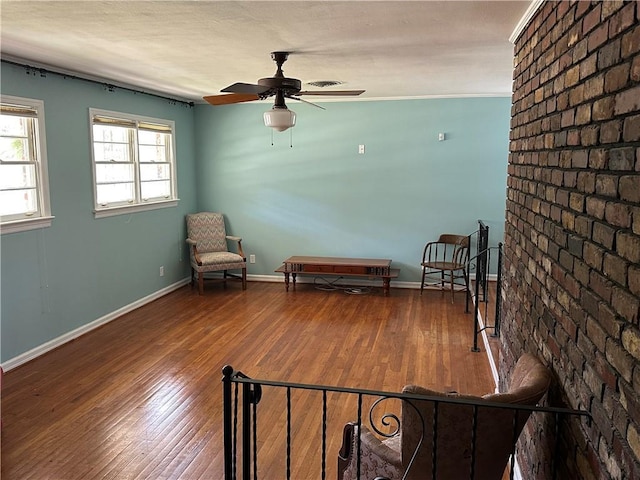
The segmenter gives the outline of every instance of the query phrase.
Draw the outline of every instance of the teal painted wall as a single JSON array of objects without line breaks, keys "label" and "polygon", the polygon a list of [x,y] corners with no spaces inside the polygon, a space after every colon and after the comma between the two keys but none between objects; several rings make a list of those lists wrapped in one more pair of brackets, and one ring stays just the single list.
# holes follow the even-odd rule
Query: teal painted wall
[{"label": "teal painted wall", "polygon": [[[419,281],[419,261],[424,243],[442,232],[470,233],[476,229],[478,217],[490,222],[493,244],[502,238],[505,199],[510,109],[509,98],[486,98],[324,103],[325,111],[303,104],[290,105],[298,114],[298,125],[291,130],[293,149],[288,132],[271,134],[261,121],[268,104],[243,104],[223,107],[171,105],[165,100],[117,89],[109,93],[101,85],[50,75],[45,78],[26,74],[24,69],[2,63],[0,89],[5,94],[44,100],[53,224],[50,228],[0,236],[1,347],[0,359],[2,363],[188,277],[188,253],[185,248],[184,214],[207,210],[225,212],[230,233],[242,235],[246,252],[257,255],[257,263],[248,267],[249,274],[272,275],[283,259],[292,254],[308,254],[391,258],[402,269],[401,280]],[[88,112],[91,107],[175,120],[176,126],[179,206],[172,208],[99,219],[93,217]],[[357,153],[359,143],[367,146],[364,156]],[[447,134],[447,141],[437,142],[438,132]],[[165,277],[158,277],[159,265],[165,266]]]},{"label": "teal painted wall", "polygon": [[[24,69],[1,63],[1,90],[3,94],[44,100],[48,164],[52,212],[55,217],[50,228],[2,235],[0,240],[1,292],[0,328],[1,338],[0,360],[5,361],[119,309],[174,283],[188,277],[188,253],[185,248],[184,214],[196,210],[195,178],[194,121],[193,108],[146,95],[134,94],[121,89],[109,93],[100,85],[49,74],[46,78],[26,74]],[[173,120],[176,124],[178,185],[179,203],[177,207],[99,219],[94,218],[88,110],[92,107]],[[159,277],[159,265],[165,266],[165,277]]]},{"label": "teal painted wall", "polygon": [[[477,219],[484,219],[490,227],[492,246],[501,240],[503,233],[510,110],[510,98],[445,99],[323,103],[324,110],[291,101],[288,106],[297,112],[297,125],[289,131],[273,134],[262,124],[262,112],[271,107],[266,104],[246,104],[222,107],[196,106],[197,186],[199,209],[224,212],[233,234],[242,235],[246,254],[256,254],[256,264],[247,266],[249,274],[271,274],[289,255],[317,255],[391,258],[401,270],[400,281],[419,281],[419,264],[424,244],[444,232],[467,234],[477,230]],[[365,155],[358,154],[359,144],[365,144]],[[439,132],[445,133],[446,141],[438,141]]]}]

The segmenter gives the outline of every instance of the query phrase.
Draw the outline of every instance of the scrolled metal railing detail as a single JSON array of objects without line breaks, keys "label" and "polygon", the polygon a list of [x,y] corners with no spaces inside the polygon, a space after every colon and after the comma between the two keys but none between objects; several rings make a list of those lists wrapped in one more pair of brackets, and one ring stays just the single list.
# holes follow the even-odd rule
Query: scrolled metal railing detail
[{"label": "scrolled metal railing detail", "polygon": [[391,432],[386,432],[379,428],[374,411],[376,407],[386,400],[395,399],[395,397],[386,396],[378,398],[376,401],[375,400],[369,410],[369,422],[371,427],[374,432],[386,438],[390,438],[396,435],[400,432],[401,421],[397,415],[393,413],[384,413],[379,419],[379,423],[384,427],[391,427],[395,429]]},{"label": "scrolled metal railing detail", "polygon": [[[387,438],[391,438],[399,434],[401,430],[401,421],[398,415],[394,413],[385,413],[378,419],[375,413],[376,408],[384,401],[394,399],[398,400],[397,396],[385,395],[375,400],[369,410],[369,423],[373,431],[380,436]],[[426,428],[425,420],[423,415],[419,408],[409,399],[400,399],[404,405],[408,405],[412,408],[419,418],[421,427],[420,436],[410,460],[407,465],[402,480],[405,480],[413,465],[424,440]],[[392,427],[392,432],[384,431],[378,427],[378,423],[385,427]]]}]

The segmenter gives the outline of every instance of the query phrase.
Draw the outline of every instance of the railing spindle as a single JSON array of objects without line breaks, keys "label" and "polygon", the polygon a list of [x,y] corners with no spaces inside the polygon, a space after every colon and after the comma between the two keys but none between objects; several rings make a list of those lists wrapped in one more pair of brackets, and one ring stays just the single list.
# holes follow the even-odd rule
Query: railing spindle
[{"label": "railing spindle", "polygon": [[242,474],[244,480],[250,480],[251,476],[251,417],[250,401],[251,391],[251,384],[247,383],[243,384],[242,407],[242,464],[243,470]]},{"label": "railing spindle", "polygon": [[558,448],[559,441],[559,437],[560,423],[561,413],[554,413],[554,420],[555,423],[554,428],[554,451],[552,463],[552,480],[556,480],[557,476],[557,466],[559,458],[559,446]]},{"label": "railing spindle", "polygon": [[432,429],[432,476],[432,480],[437,480],[437,438],[438,430],[438,416],[439,402],[434,402],[433,414]]},{"label": "railing spindle", "polygon": [[357,450],[356,454],[357,466],[357,473],[356,478],[360,480],[361,474],[361,438],[362,416],[362,403],[363,395],[358,393],[357,421]]},{"label": "railing spindle", "polygon": [[234,392],[234,416],[233,423],[234,421],[233,430],[233,471],[232,476],[233,480],[235,480],[237,476],[237,453],[238,431],[238,414],[239,392],[239,384],[236,382]]},{"label": "railing spindle", "polygon": [[254,480],[258,479],[257,471],[258,467],[257,468],[258,463],[257,458],[257,401],[252,402],[253,418],[253,466]]},{"label": "railing spindle", "polygon": [[471,456],[470,479],[474,480],[475,476],[475,470],[476,448],[477,433],[478,413],[478,406],[473,404],[472,428],[471,449]]},{"label": "railing spindle", "polygon": [[231,399],[232,395],[231,376],[233,373],[233,368],[228,365],[223,368],[223,425],[224,447],[224,468],[225,480],[233,480],[232,464],[233,462],[231,444],[232,446],[232,404]]},{"label": "railing spindle", "polygon": [[519,411],[515,409],[513,413],[512,426],[512,444],[513,446],[511,451],[510,466],[510,472],[509,479],[512,480],[514,479],[514,475],[516,451],[516,444],[518,436],[518,427],[517,423]]},{"label": "railing spindle", "polygon": [[286,391],[287,403],[287,427],[286,450],[286,476],[287,480],[291,480],[291,388],[287,387]]},{"label": "railing spindle", "polygon": [[323,406],[322,407],[322,449],[321,472],[321,476],[322,480],[326,480],[326,450],[327,416],[327,392],[324,388],[322,391]]}]

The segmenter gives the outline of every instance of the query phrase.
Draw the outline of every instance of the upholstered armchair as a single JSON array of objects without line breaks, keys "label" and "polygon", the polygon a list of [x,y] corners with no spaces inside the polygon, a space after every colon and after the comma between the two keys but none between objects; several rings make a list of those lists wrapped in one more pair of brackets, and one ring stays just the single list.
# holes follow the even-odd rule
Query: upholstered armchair
[{"label": "upholstered armchair", "polygon": [[[434,448],[434,401],[405,399],[402,403],[402,409],[398,434],[382,440],[363,425],[360,444],[360,477],[357,479],[357,425],[352,423],[345,425],[343,443],[338,459],[338,480],[372,480],[378,477],[394,480],[435,478],[440,479],[464,479],[501,480],[518,438],[530,415],[530,411],[477,406],[475,422],[475,443],[473,439],[474,407],[466,404],[438,402],[437,411],[435,453]],[[551,382],[551,373],[533,355],[525,354],[518,361],[514,370],[508,392],[477,397],[454,394],[446,394],[411,385],[404,388],[402,393],[440,397],[444,400],[452,398],[479,401],[532,406],[536,405],[548,389]],[[473,477],[471,460],[475,444]],[[435,455],[435,477],[433,472]]]},{"label": "upholstered armchair", "polygon": [[464,286],[465,292],[468,291],[467,262],[469,261],[469,237],[467,236],[452,234],[441,234],[437,241],[427,243],[424,248],[421,265],[422,269],[421,294],[431,275],[436,274],[440,277],[438,282],[444,292],[445,284],[450,287],[452,304],[454,301],[455,283]]},{"label": "upholstered armchair", "polygon": [[[204,273],[211,272],[222,272],[224,282],[229,277],[240,279],[242,283],[242,288],[246,290],[246,259],[242,248],[241,237],[226,235],[224,216],[220,213],[201,212],[203,213],[190,214],[186,216],[188,238],[186,240],[190,247],[191,281],[192,286],[196,272],[198,276],[199,295],[203,295]],[[236,242],[237,253],[229,251],[227,241]],[[227,270],[241,270],[241,274],[231,273]]]}]

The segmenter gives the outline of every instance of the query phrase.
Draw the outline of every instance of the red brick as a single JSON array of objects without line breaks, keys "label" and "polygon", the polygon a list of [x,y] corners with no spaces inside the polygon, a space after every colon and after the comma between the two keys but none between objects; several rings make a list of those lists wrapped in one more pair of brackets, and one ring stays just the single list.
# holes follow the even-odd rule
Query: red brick
[{"label": "red brick", "polygon": [[633,263],[640,263],[640,237],[636,235],[623,231],[617,233],[616,242],[616,252],[622,257]]},{"label": "red brick", "polygon": [[631,142],[640,140],[640,115],[636,115],[631,117],[627,117],[624,122],[623,133],[622,137],[625,142]]},{"label": "red brick", "polygon": [[[584,18],[582,23],[583,29],[583,35],[585,35],[595,28],[600,22],[602,13],[601,5],[599,5],[589,12]],[[586,7],[583,4],[582,7]]]},{"label": "red brick", "polygon": [[[625,30],[633,24],[635,19],[635,15],[633,2],[629,3],[621,10],[611,18],[609,29],[609,38],[613,38]],[[613,2],[603,2],[612,7],[619,8],[623,3],[616,4]],[[603,11],[607,8],[603,7]]]},{"label": "red brick", "polygon": [[594,77],[589,78],[584,84],[584,98],[585,100],[597,97],[604,93],[604,89],[605,75],[599,75]]},{"label": "red brick", "polygon": [[616,255],[605,253],[603,260],[603,272],[608,278],[616,282],[623,287],[627,287],[627,273],[629,264],[627,262]]},{"label": "red brick", "polygon": [[608,37],[608,22],[601,24],[594,29],[588,36],[588,51],[591,52],[602,45],[607,41]]},{"label": "red brick", "polygon": [[598,60],[597,64],[598,70],[603,70],[616,64],[620,61],[620,39],[606,43],[598,52]]},{"label": "red brick", "polygon": [[600,143],[615,143],[619,142],[622,132],[622,125],[620,120],[614,120],[605,123],[601,125],[600,130]]},{"label": "red brick", "polygon": [[640,25],[635,27],[632,31],[627,33],[622,37],[621,44],[621,54],[623,58],[625,58],[636,53],[640,51]]},{"label": "red brick", "polygon": [[629,62],[619,65],[612,68],[605,73],[604,91],[607,93],[614,93],[627,86],[629,82],[631,66]]},{"label": "red brick", "polygon": [[619,190],[621,200],[623,200],[636,203],[640,203],[640,176],[636,175],[631,176],[624,176],[620,177]]},{"label": "red brick", "polygon": [[629,382],[630,382],[632,377],[633,359],[618,343],[608,338],[606,348],[606,358],[612,366],[619,374],[623,378]]},{"label": "red brick", "polygon": [[630,73],[630,79],[637,82],[640,81],[640,54],[633,59],[631,66]]},{"label": "red brick", "polygon": [[631,292],[637,296],[640,296],[640,265],[630,265],[628,272],[628,285]]},{"label": "red brick", "polygon": [[611,301],[612,306],[621,317],[630,323],[637,324],[638,320],[638,313],[640,306],[640,300],[637,296],[633,295],[624,289],[617,287],[615,287],[612,292]]},{"label": "red brick", "polygon": [[594,121],[607,120],[613,117],[613,115],[615,100],[614,102],[615,97],[611,96],[608,96],[603,98],[599,99],[593,103],[592,112],[592,117]]},{"label": "red brick", "polygon": [[618,190],[618,177],[615,175],[606,175],[602,174],[596,176],[596,193],[599,195],[617,198]]},{"label": "red brick", "polygon": [[[615,226],[623,228],[629,228],[631,225],[631,212],[629,206],[615,202],[607,202],[605,210],[605,217],[606,221]],[[637,247],[640,253],[640,243]],[[620,241],[620,239],[618,235],[618,245]]]},{"label": "red brick", "polygon": [[640,85],[619,93],[615,97],[615,105],[614,112],[616,115],[620,115],[640,110]]}]

